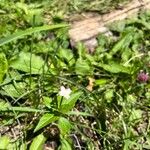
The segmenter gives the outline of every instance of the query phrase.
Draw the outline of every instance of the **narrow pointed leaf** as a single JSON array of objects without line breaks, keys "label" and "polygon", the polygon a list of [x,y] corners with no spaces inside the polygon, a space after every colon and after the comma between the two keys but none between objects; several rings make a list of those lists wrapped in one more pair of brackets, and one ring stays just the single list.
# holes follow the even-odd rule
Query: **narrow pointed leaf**
[{"label": "narrow pointed leaf", "polygon": [[30,28],[23,31],[20,31],[8,36],[4,38],[0,39],[0,46],[1,46],[10,42],[17,39],[27,35],[32,35],[30,34],[42,31],[51,30],[60,28],[67,27],[67,25],[65,24],[59,24],[57,25],[47,25],[39,27]]}]

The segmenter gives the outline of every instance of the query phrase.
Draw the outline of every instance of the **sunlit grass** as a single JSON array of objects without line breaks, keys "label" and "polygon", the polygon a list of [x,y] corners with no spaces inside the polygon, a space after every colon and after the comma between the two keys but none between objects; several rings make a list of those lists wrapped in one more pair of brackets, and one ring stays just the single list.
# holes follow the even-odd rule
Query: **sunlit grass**
[{"label": "sunlit grass", "polygon": [[[106,149],[111,150],[122,149],[126,150],[139,149],[149,149],[150,143],[150,126],[149,119],[150,115],[149,111],[150,103],[150,82],[149,84],[150,58],[149,50],[150,44],[150,25],[150,11],[140,12],[138,18],[115,23],[109,28],[113,35],[109,37],[103,34],[97,37],[98,46],[93,54],[89,54],[83,44],[80,43],[76,48],[71,47],[68,35],[68,25],[64,24],[64,16],[70,17],[74,13],[78,13],[88,11],[95,11],[100,13],[107,12],[128,1],[83,1],[56,1],[36,1],[32,0],[30,1],[21,1],[17,3],[6,1],[0,2],[1,10],[1,25],[0,31],[1,35],[0,44],[0,122],[0,149],[21,149],[40,150],[49,148],[65,150],[78,149]],[[45,18],[46,12],[51,18],[54,22],[49,26],[45,25]]]}]

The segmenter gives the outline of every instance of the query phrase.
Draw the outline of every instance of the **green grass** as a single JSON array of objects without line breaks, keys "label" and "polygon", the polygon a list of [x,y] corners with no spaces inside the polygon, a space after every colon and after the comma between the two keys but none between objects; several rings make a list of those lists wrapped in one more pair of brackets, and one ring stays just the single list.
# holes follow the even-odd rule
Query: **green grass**
[{"label": "green grass", "polygon": [[[1,35],[0,44],[0,139],[0,149],[27,150],[41,150],[47,147],[54,145],[55,149],[65,150],[80,149],[99,149],[114,150],[118,149],[129,150],[137,150],[150,149],[150,124],[149,120],[150,114],[150,83],[148,78],[150,70],[150,55],[149,51],[150,45],[150,11],[140,12],[138,17],[111,24],[110,29],[112,36],[107,36],[103,34],[97,36],[98,46],[93,54],[88,54],[83,44],[80,42],[76,48],[71,48],[68,35],[68,27],[60,14],[68,16],[72,13],[78,13],[87,10],[99,9],[99,12],[106,11],[111,7],[117,4],[117,2],[110,3],[105,1],[105,7],[98,7],[97,3],[104,5],[104,1],[93,1],[91,5],[87,5],[88,1],[83,5],[83,1],[66,1],[66,7],[62,8],[63,14],[58,11],[61,6],[62,1],[52,1],[51,5],[48,5],[49,1],[29,1],[25,3],[18,2],[11,2],[7,0],[0,3],[0,31]],[[47,14],[53,14],[51,17],[52,25],[46,25]],[[78,2],[78,6],[72,3]]]}]

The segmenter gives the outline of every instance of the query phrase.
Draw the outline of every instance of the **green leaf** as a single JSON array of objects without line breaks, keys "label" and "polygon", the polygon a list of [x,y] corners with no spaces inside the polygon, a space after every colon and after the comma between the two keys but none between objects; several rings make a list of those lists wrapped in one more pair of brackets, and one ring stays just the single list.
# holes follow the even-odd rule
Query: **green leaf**
[{"label": "green leaf", "polygon": [[[42,9],[36,8],[38,9],[33,8],[35,9],[32,8],[32,9],[27,8],[27,10],[26,8],[27,12],[28,13],[24,14],[24,19],[33,26],[36,25],[37,26],[41,24],[42,24],[43,20],[42,13],[43,12]],[[22,4],[21,2],[20,4]]]},{"label": "green leaf", "polygon": [[7,72],[8,68],[8,63],[6,57],[4,53],[0,53],[0,84],[3,80],[4,76]]},{"label": "green leaf", "polygon": [[122,73],[120,72],[130,74],[130,69],[126,67],[119,64],[120,63],[113,62],[109,62],[109,64],[100,64],[99,62],[99,66],[101,67],[105,70],[112,73]]},{"label": "green leaf", "polygon": [[92,70],[91,66],[90,66],[88,61],[86,60],[84,60],[78,59],[75,66],[75,70],[77,74],[84,75],[89,75],[90,74]]},{"label": "green leaf", "polygon": [[1,99],[0,100],[0,110],[2,110],[2,109],[10,107],[9,103],[6,102]]},{"label": "green leaf", "polygon": [[34,132],[35,132],[41,129],[47,125],[59,119],[59,117],[55,116],[52,114],[44,114],[39,121],[35,129],[34,128]]},{"label": "green leaf", "polygon": [[72,111],[69,111],[69,112],[65,114],[70,115],[81,116],[85,116],[88,117],[86,116],[95,117],[91,114],[86,112]]},{"label": "green leaf", "polygon": [[61,135],[65,136],[65,135],[69,134],[69,133],[71,129],[71,124],[70,123],[66,118],[60,117],[58,122],[58,126],[60,130],[61,134]]},{"label": "green leaf", "polygon": [[59,24],[55,25],[47,25],[39,27],[30,28],[23,31],[17,32],[4,38],[0,39],[0,46],[1,46],[10,42],[17,39],[27,35],[31,35],[33,33],[40,32],[41,31],[52,30],[60,28],[66,27],[69,25],[63,24]]},{"label": "green leaf", "polygon": [[125,36],[123,36],[123,38],[117,43],[115,45],[111,51],[110,50],[110,55],[114,55],[115,54],[119,51],[121,51],[129,46],[129,45],[133,39],[133,34],[129,33]]},{"label": "green leaf", "polygon": [[52,98],[44,96],[43,98],[43,102],[46,107],[51,108],[50,105],[52,101]]},{"label": "green leaf", "polygon": [[110,103],[111,102],[114,95],[114,89],[109,89],[107,90],[106,90],[105,94],[105,98],[108,103]]},{"label": "green leaf", "polygon": [[40,113],[45,112],[47,112],[39,109],[36,109],[28,107],[11,107],[11,105],[10,104],[6,102],[1,99],[0,100],[0,112],[7,112],[11,111],[24,112],[29,112],[27,113],[32,112],[33,114],[33,112],[37,113],[38,112],[42,112]]},{"label": "green leaf", "polygon": [[27,144],[26,143],[22,143],[18,140],[12,143],[9,143],[8,147],[6,148],[9,150],[27,150]]},{"label": "green leaf", "polygon": [[139,19],[135,19],[135,23],[138,23],[142,25],[147,29],[150,30],[150,24],[149,23]]},{"label": "green leaf", "polygon": [[61,146],[60,150],[72,150],[72,148],[70,144],[69,145],[68,141],[63,138],[62,140],[61,138],[61,144],[60,148]]},{"label": "green leaf", "polygon": [[43,150],[43,146],[46,140],[46,139],[43,134],[41,134],[39,135],[33,139],[33,140],[29,149],[30,150]]},{"label": "green leaf", "polygon": [[26,84],[22,82],[18,82],[20,83],[10,84],[3,86],[3,88],[1,88],[5,91],[1,91],[2,96],[3,95],[5,95],[15,98],[17,98],[23,95],[26,91],[25,92]]},{"label": "green leaf", "polygon": [[109,27],[110,27],[110,31],[111,30],[119,32],[123,32],[124,29],[126,24],[125,20],[122,20],[118,21],[120,22],[116,21],[112,23],[111,23]]},{"label": "green leaf", "polygon": [[128,148],[132,145],[133,145],[131,140],[128,139],[124,141],[124,143],[123,150],[129,150],[131,148]]},{"label": "green leaf", "polygon": [[7,106],[3,107],[0,107],[0,111],[7,112],[11,111],[24,112],[29,112],[27,113],[32,112],[30,113],[36,112],[34,113],[41,112],[46,112],[46,111],[38,109],[36,109],[28,107],[10,107],[12,106],[6,107]]},{"label": "green leaf", "polygon": [[104,79],[99,79],[95,80],[95,85],[104,85],[110,80],[106,79],[102,78]]},{"label": "green leaf", "polygon": [[67,49],[65,49],[61,48],[58,53],[59,57],[63,60],[67,61],[70,66],[72,66],[75,62],[73,54],[71,50]]},{"label": "green leaf", "polygon": [[132,57],[132,51],[129,49],[125,49],[122,54],[121,57],[123,61],[124,62],[128,61],[130,57],[131,55]]},{"label": "green leaf", "polygon": [[76,47],[78,51],[79,59],[81,59],[85,56],[86,52],[86,48],[84,44],[80,42],[78,42],[76,46]]},{"label": "green leaf", "polygon": [[0,149],[3,150],[7,149],[7,148],[9,144],[10,140],[8,136],[3,136],[1,137],[0,138]]},{"label": "green leaf", "polygon": [[17,59],[11,61],[10,64],[11,67],[18,70],[29,73],[34,74],[40,74],[43,72],[43,68],[46,72],[47,68],[47,67],[43,65],[45,64],[43,59],[40,57],[33,54],[31,56],[31,53],[25,52],[21,52],[18,57],[19,58],[15,58]]},{"label": "green leaf", "polygon": [[68,99],[64,99],[61,105],[60,110],[61,112],[66,113],[72,109],[75,105],[76,102],[83,93],[81,92],[77,92],[73,94],[70,95],[72,96]]},{"label": "green leaf", "polygon": [[142,111],[139,109],[135,110],[132,110],[129,120],[132,122],[132,121],[137,122],[139,122],[142,117]]},{"label": "green leaf", "polygon": [[128,104],[132,104],[136,103],[137,99],[136,95],[132,94],[128,94],[127,97],[127,102]]},{"label": "green leaf", "polygon": [[145,141],[146,141],[143,145],[143,149],[148,150],[150,150],[150,136],[147,136]]},{"label": "green leaf", "polygon": [[150,145],[148,145],[144,144],[143,147],[144,149],[149,150],[150,150]]}]

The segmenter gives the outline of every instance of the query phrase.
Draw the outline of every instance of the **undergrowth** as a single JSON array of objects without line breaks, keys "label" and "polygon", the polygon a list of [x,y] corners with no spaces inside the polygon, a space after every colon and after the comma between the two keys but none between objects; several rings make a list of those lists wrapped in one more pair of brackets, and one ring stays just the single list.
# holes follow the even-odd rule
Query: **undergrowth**
[{"label": "undergrowth", "polygon": [[93,54],[89,54],[83,44],[79,43],[75,48],[71,47],[68,35],[69,25],[64,22],[61,18],[53,19],[53,25],[45,25],[43,6],[46,6],[46,0],[41,3],[28,3],[1,1],[0,8],[1,21],[0,28],[1,37],[0,42],[0,149],[39,150],[51,148],[64,150],[79,149],[103,149],[114,150],[118,149],[131,150],[137,150],[150,149],[150,85],[149,81],[150,61],[150,24],[150,11],[140,12],[137,18],[129,19],[111,24],[109,28],[112,35],[108,37],[106,34],[100,34],[97,38],[98,46]]}]

